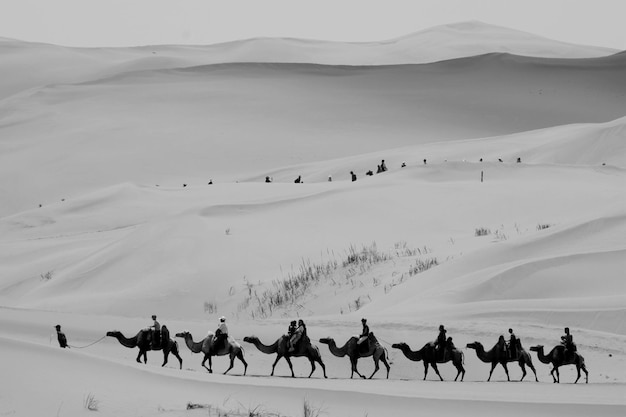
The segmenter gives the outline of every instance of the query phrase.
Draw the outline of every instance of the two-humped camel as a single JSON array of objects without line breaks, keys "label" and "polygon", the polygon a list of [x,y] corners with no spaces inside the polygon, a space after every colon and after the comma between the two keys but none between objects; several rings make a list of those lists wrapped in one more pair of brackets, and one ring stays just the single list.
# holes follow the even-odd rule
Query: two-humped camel
[{"label": "two-humped camel", "polygon": [[575,383],[577,383],[581,376],[581,370],[583,370],[585,374],[585,382],[588,383],[588,373],[583,356],[575,352],[566,356],[564,352],[564,346],[556,346],[546,355],[544,355],[544,346],[540,345],[530,347],[530,351],[534,351],[537,353],[539,361],[546,364],[551,364],[553,367],[550,373],[551,373],[554,383],[559,383],[560,379],[558,367],[571,364],[576,366],[577,376]]},{"label": "two-humped camel", "polygon": [[390,366],[387,360],[387,351],[378,342],[374,336],[370,334],[369,342],[367,351],[361,351],[361,347],[357,343],[359,338],[355,336],[351,337],[342,347],[337,347],[334,339],[329,337],[320,339],[320,343],[327,344],[332,354],[338,357],[348,356],[351,363],[351,378],[353,378],[354,372],[362,378],[366,377],[359,373],[357,367],[358,358],[372,356],[375,364],[375,369],[369,378],[370,380],[379,369],[379,361],[383,362],[387,369],[387,380],[389,377]]},{"label": "two-humped camel", "polygon": [[535,376],[535,380],[538,382],[536,371],[529,353],[519,346],[515,356],[509,356],[497,343],[491,350],[486,351],[480,342],[467,343],[467,347],[470,348],[475,349],[477,356],[482,362],[491,363],[491,368],[488,380],[489,382],[495,367],[499,364],[503,365],[508,381],[510,380],[507,364],[509,362],[518,362],[518,363],[522,370],[522,377],[519,381],[523,380],[527,373],[525,368],[526,364],[533,372]]},{"label": "two-humped camel", "polygon": [[451,361],[458,371],[455,380],[456,382],[460,375],[462,382],[466,371],[463,366],[464,358],[463,352],[457,349],[446,351],[443,358],[438,355],[435,349],[434,343],[430,342],[426,344],[419,350],[415,351],[411,350],[408,344],[402,342],[391,345],[393,348],[400,349],[409,360],[416,361],[422,360],[424,363],[424,381],[426,378],[430,364],[442,382],[443,379],[438,370],[437,363],[445,363]]},{"label": "two-humped camel", "polygon": [[[201,365],[211,373],[212,373],[212,356],[222,356],[229,355],[230,359],[230,367],[223,373],[225,374],[233,368],[235,358],[238,358],[244,365],[244,371],[243,375],[246,375],[247,367],[248,365],[244,358],[243,350],[240,344],[229,338],[225,342],[219,349],[215,350],[215,336],[211,331],[201,342],[194,342],[192,335],[187,331],[176,334],[176,337],[180,337],[184,339],[187,346],[193,353],[204,353],[204,357],[202,361]],[[204,364],[208,359],[209,367]]]},{"label": "two-humped camel", "polygon": [[168,361],[168,357],[170,352],[179,359],[180,369],[182,369],[182,359],[179,354],[178,343],[175,341],[169,338],[169,332],[166,326],[163,326],[161,330],[161,335],[162,341],[161,345],[157,347],[153,347],[149,335],[151,334],[152,330],[141,329],[134,337],[128,338],[123,335],[120,331],[110,331],[106,333],[106,335],[117,339],[119,343],[128,348],[139,347],[139,353],[136,359],[137,362],[141,363],[140,359],[143,355],[144,363],[147,363],[147,351],[154,350],[162,350],[164,355],[164,360],[162,366],[166,365]]}]

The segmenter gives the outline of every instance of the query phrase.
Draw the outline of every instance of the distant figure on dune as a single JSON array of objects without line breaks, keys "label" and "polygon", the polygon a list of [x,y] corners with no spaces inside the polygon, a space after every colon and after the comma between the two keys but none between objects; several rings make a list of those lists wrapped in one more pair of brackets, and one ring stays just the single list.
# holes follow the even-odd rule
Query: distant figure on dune
[{"label": "distant figure on dune", "polygon": [[379,174],[377,173],[382,173],[383,171],[382,167],[380,166],[382,165],[377,165],[377,172],[375,173]]},{"label": "distant figure on dune", "polygon": [[367,176],[373,176],[373,174],[372,170],[368,170],[366,173]]},{"label": "distant figure on dune", "polygon": [[423,159],[423,164],[426,165],[427,163],[427,159]]},{"label": "distant figure on dune", "polygon": [[208,185],[212,185],[213,183],[212,179],[210,179],[208,183]]},{"label": "distant figure on dune", "polygon": [[185,182],[183,185],[183,189],[185,187],[187,187],[187,185]]},{"label": "distant figure on dune", "polygon": [[406,167],[406,162],[403,161],[401,165],[401,169],[402,168]]},{"label": "distant figure on dune", "polygon": [[385,160],[383,160],[385,159],[381,160],[380,169],[381,167],[381,172],[386,172],[387,170],[386,163],[385,165]]},{"label": "distant figure on dune", "polygon": [[328,182],[332,182],[332,176],[329,175],[328,178]]},{"label": "distant figure on dune", "polygon": [[352,171],[350,171],[351,177],[351,181],[353,182],[357,180],[357,178],[356,174]]},{"label": "distant figure on dune", "polygon": [[519,156],[516,161],[517,163],[521,163],[521,159]]},{"label": "distant figure on dune", "polygon": [[300,183],[302,182],[300,174],[294,181],[294,183]]},{"label": "distant figure on dune", "polygon": [[498,160],[499,162],[503,162],[503,161],[500,157]]},{"label": "distant figure on dune", "polygon": [[268,176],[266,176],[265,179],[265,183],[270,183],[272,182],[270,177]]},{"label": "distant figure on dune", "polygon": [[69,348],[65,334],[61,331],[61,326],[57,324],[55,327],[56,329],[58,342],[60,347],[63,348]]}]

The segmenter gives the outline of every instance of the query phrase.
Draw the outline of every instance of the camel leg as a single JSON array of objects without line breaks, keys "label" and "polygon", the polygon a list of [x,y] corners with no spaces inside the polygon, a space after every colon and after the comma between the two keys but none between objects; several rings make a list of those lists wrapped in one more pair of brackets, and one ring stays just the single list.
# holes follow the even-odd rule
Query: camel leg
[{"label": "camel leg", "polygon": [[522,371],[522,376],[520,380],[520,383],[524,379],[527,373],[526,371],[524,362],[520,360],[519,365],[521,367]]},{"label": "camel leg", "polygon": [[491,369],[489,374],[488,381],[489,382],[493,372],[497,364],[498,363],[492,363],[491,365]]},{"label": "camel leg", "polygon": [[317,361],[320,365],[322,367],[323,371],[324,378],[327,378],[326,372],[325,365],[322,361],[321,358],[316,359]]},{"label": "camel leg", "polygon": [[443,380],[442,376],[441,376],[436,363],[432,363],[431,365],[434,370],[439,377],[442,382]]},{"label": "camel leg", "polygon": [[364,379],[365,379],[365,376],[364,376],[358,372],[357,365],[357,361],[358,359],[354,358],[356,359],[351,358],[351,380],[353,377],[354,373],[355,373],[360,377]]},{"label": "camel leg", "polygon": [[[140,363],[141,363],[141,359],[140,359],[143,354],[145,358],[145,355],[143,351],[141,350],[140,350],[138,355],[136,359],[137,362]],[[145,364],[145,361],[144,362]]]},{"label": "camel leg", "polygon": [[389,378],[390,366],[388,362],[387,361],[386,356],[384,353],[382,357],[381,358],[381,359],[383,363],[386,367],[387,371],[386,379],[388,379]]},{"label": "camel leg", "polygon": [[243,375],[245,376],[247,371],[247,367],[248,365],[244,358],[243,351],[239,351],[236,356],[244,365],[244,373]]},{"label": "camel leg", "polygon": [[373,379],[372,378],[378,371],[380,369],[379,364],[379,360],[378,358],[374,358],[374,360],[375,368],[373,372],[370,376],[369,379]]},{"label": "camel leg", "polygon": [[162,366],[163,367],[167,364],[168,360],[169,352],[170,351],[165,349],[163,350],[164,360]]},{"label": "camel leg", "polygon": [[308,377],[309,378],[311,377],[314,372],[316,368],[314,359],[310,358],[309,361],[310,359],[311,366],[312,368],[310,373]]},{"label": "camel leg", "polygon": [[293,366],[289,356],[285,356],[285,358],[290,368],[292,376],[293,377],[295,378],[295,375],[293,370]]},{"label": "camel leg", "polygon": [[209,367],[209,372],[212,373],[212,355],[208,355]]},{"label": "camel leg", "polygon": [[429,365],[427,361],[424,361],[424,376],[423,380],[425,381],[426,380],[428,371]]},{"label": "camel leg", "polygon": [[230,363],[229,368],[222,374],[225,375],[226,375],[228,371],[229,371],[234,367],[234,363],[235,355],[232,354],[232,353],[228,356],[230,356]]},{"label": "camel leg", "polygon": [[272,366],[272,371],[270,376],[273,376],[274,374],[275,367],[277,363],[280,359],[281,357],[282,359],[282,355],[278,354],[275,361]]},{"label": "camel leg", "polygon": [[580,370],[580,366],[577,365],[576,367],[577,373],[577,377],[574,383],[576,384],[580,378],[581,374]]},{"label": "camel leg", "polygon": [[205,354],[205,355],[202,361],[201,366],[205,368],[208,372],[212,373],[212,370],[205,365],[205,361],[206,362],[208,358],[209,360],[209,355]]},{"label": "camel leg", "polygon": [[508,370],[508,367],[506,362],[503,362],[502,365],[505,371],[507,377],[507,381],[511,382],[510,381],[510,378]]},{"label": "camel leg", "polygon": [[173,352],[172,352],[179,361],[179,369],[183,369],[182,368],[183,361],[182,358],[177,350],[173,350]]},{"label": "camel leg", "polygon": [[533,372],[535,377],[535,381],[538,382],[539,382],[538,379],[535,367],[534,366],[532,363],[528,363],[528,365]]},{"label": "camel leg", "polygon": [[588,383],[588,372],[585,365],[583,364],[581,367],[581,368],[585,374],[585,383]]}]

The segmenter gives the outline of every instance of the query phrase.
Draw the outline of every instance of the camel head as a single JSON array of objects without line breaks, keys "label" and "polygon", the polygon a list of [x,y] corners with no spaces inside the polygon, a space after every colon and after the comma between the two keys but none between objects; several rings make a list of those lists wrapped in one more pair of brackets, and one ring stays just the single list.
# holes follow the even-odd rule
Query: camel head
[{"label": "camel head", "polygon": [[401,350],[410,348],[409,347],[408,344],[403,342],[399,342],[401,343],[394,343],[392,346],[392,348],[401,349]]},{"label": "camel head", "polygon": [[184,332],[176,333],[177,334],[174,336],[178,337],[183,338],[191,337],[191,336],[190,332],[186,331],[182,331]]},{"label": "camel head", "polygon": [[106,334],[106,336],[112,337],[116,337],[121,336],[121,332],[116,330],[114,331],[108,331]]},{"label": "camel head", "polygon": [[327,338],[323,338],[319,339],[319,342],[323,344],[327,344],[327,345],[335,341],[332,338],[328,337]]},{"label": "camel head", "polygon": [[476,341],[472,343],[468,343],[466,346],[467,348],[476,349],[483,349],[483,347],[481,343]]},{"label": "camel head", "polygon": [[253,344],[259,341],[258,337],[254,336],[247,336],[243,338],[244,342],[251,343]]},{"label": "camel head", "polygon": [[532,351],[537,352],[543,351],[544,347],[543,345],[539,345],[535,346],[531,346],[529,349]]}]

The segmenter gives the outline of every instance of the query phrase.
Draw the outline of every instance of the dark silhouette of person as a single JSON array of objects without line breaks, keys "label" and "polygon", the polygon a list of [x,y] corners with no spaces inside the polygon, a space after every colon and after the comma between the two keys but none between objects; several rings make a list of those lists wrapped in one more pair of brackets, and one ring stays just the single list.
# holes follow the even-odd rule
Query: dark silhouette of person
[{"label": "dark silhouette of person", "polygon": [[387,170],[386,163],[385,165],[385,160],[383,160],[385,159],[381,160],[381,166],[380,164],[381,172],[386,172]]},{"label": "dark silhouette of person", "polygon": [[372,170],[368,170],[366,173],[367,176],[373,176],[373,174]]},{"label": "dark silhouette of person", "polygon": [[427,159],[423,159],[423,164],[427,164]]},{"label": "dark silhouette of person", "polygon": [[500,335],[497,344],[497,348],[500,352],[506,356],[508,356],[506,341],[503,335]]},{"label": "dark silhouette of person", "polygon": [[307,337],[306,332],[306,326],[301,318],[299,321],[298,319],[298,326],[293,335],[291,339],[291,346],[289,350],[290,352],[294,351],[299,341],[305,339],[303,338]]},{"label": "dark silhouette of person", "polygon": [[288,339],[289,349],[291,352],[292,348],[292,338],[295,333],[297,328],[296,321],[297,320],[292,320],[288,328],[288,333],[287,331]]},{"label": "dark silhouette of person", "polygon": [[573,336],[570,333],[569,326],[564,328],[565,335],[561,336],[561,343],[564,347],[564,353],[563,351],[564,360],[568,360],[572,358],[574,354],[577,350],[577,348],[573,340]]},{"label": "dark silhouette of person", "polygon": [[228,328],[226,324],[226,317],[222,316],[219,321],[218,327],[215,333],[215,339],[216,337],[215,345],[216,351],[222,348],[226,345],[226,341],[228,337]]},{"label": "dark silhouette of person", "polygon": [[380,166],[382,165],[377,165],[377,172],[375,173],[379,174],[377,173],[382,173],[383,171],[382,167]]},{"label": "dark silhouette of person", "polygon": [[357,345],[361,351],[368,351],[369,349],[369,342],[370,330],[368,325],[367,324],[367,319],[363,318],[361,319],[362,325],[362,331],[357,342]]},{"label": "dark silhouette of person", "polygon": [[406,162],[403,161],[401,165],[401,169],[402,168],[406,167]]},{"label": "dark silhouette of person", "polygon": [[351,177],[351,181],[353,182],[357,180],[357,178],[356,174],[352,171],[350,171]]},{"label": "dark silhouette of person", "polygon": [[66,336],[61,330],[61,325],[55,325],[55,326],[57,334],[58,343],[61,348],[69,348],[70,346],[68,345]]},{"label": "dark silhouette of person", "polygon": [[519,344],[519,340],[516,336],[511,328],[509,328],[508,331],[510,335],[509,344],[509,355],[511,358],[515,358],[517,354],[518,344]]},{"label": "dark silhouette of person", "polygon": [[156,315],[152,315],[153,325],[149,326],[149,327],[153,329],[152,339],[152,343],[154,349],[160,347],[161,343],[161,326],[159,322],[157,321],[157,317]]},{"label": "dark silhouette of person", "polygon": [[439,333],[435,342],[435,347],[436,355],[440,360],[444,360],[445,350],[447,346],[447,342],[446,331],[443,325],[439,325]]},{"label": "dark silhouette of person", "polygon": [[268,176],[265,177],[265,181],[266,183],[270,183],[272,182],[270,177]]},{"label": "dark silhouette of person", "polygon": [[300,183],[302,182],[301,177],[302,176],[298,176],[294,181],[294,183]]}]

